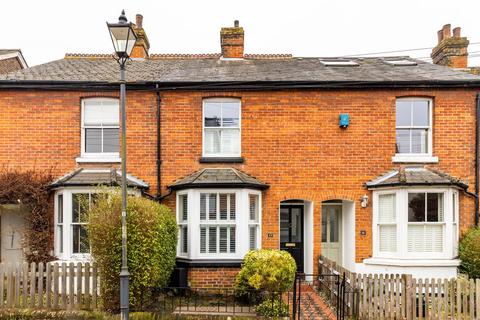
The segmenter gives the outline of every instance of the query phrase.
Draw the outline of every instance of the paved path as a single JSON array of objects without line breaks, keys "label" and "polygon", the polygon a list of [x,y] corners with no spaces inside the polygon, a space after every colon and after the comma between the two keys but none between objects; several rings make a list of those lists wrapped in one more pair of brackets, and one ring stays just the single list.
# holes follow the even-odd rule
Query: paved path
[{"label": "paved path", "polygon": [[300,319],[309,320],[336,320],[336,316],[335,311],[330,308],[326,303],[313,288],[307,285],[302,285],[300,304]]}]

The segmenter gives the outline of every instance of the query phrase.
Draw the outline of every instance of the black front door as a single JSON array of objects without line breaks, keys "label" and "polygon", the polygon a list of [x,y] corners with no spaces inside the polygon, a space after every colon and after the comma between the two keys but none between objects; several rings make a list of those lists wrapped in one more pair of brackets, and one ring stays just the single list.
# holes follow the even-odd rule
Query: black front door
[{"label": "black front door", "polygon": [[304,239],[303,228],[303,213],[304,207],[301,205],[281,205],[280,212],[280,249],[289,252],[295,260],[297,265],[297,272],[303,272],[304,266],[304,248],[303,243]]}]

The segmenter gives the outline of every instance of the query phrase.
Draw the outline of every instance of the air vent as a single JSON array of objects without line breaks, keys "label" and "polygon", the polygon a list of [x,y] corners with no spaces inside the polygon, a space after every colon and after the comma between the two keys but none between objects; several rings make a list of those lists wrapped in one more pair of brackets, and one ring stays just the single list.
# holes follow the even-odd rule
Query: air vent
[{"label": "air vent", "polygon": [[384,60],[385,63],[390,65],[397,66],[414,66],[418,64],[414,61],[406,59],[396,59],[394,60]]},{"label": "air vent", "polygon": [[359,64],[351,60],[337,59],[323,59],[319,61],[326,66],[342,66],[346,67],[351,66],[358,66]]}]

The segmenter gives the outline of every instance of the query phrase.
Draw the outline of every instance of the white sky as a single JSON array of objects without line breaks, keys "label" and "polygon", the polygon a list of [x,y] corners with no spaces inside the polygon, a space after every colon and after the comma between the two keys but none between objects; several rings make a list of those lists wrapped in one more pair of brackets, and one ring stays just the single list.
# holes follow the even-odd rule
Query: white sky
[{"label": "white sky", "polygon": [[[151,44],[150,53],[211,53],[220,51],[219,36],[220,26],[233,26],[233,20],[238,19],[245,30],[245,53],[291,53],[295,56],[335,56],[436,46],[437,31],[446,23],[462,27],[462,35],[467,36],[471,42],[480,42],[480,0],[403,0],[399,1],[379,0],[232,0],[98,0],[66,1],[46,0],[38,1],[14,0],[1,2],[0,18],[3,28],[1,35],[0,48],[20,48],[30,66],[62,58],[65,53],[109,53],[113,51],[105,21],[116,22],[121,9],[125,9],[128,19],[134,22],[136,12],[144,15],[144,26]],[[480,43],[470,45],[469,50],[475,57],[470,59],[470,65],[480,65]],[[417,57],[429,57],[430,50],[397,53]]]}]

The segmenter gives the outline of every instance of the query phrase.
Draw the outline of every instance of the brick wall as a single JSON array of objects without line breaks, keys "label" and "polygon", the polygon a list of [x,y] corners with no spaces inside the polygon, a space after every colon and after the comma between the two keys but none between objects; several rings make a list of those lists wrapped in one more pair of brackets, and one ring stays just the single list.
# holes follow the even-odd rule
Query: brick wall
[{"label": "brick wall", "polygon": [[229,288],[233,286],[235,277],[240,269],[238,268],[223,267],[219,268],[205,268],[190,268],[188,272],[188,277],[190,286],[196,288]]},{"label": "brick wall", "polygon": [[20,62],[16,57],[13,57],[11,58],[0,60],[0,74],[2,74],[18,70],[22,69],[22,66]]},{"label": "brick wall", "polygon": [[[242,156],[246,159],[243,164],[230,165],[238,168],[269,184],[270,188],[263,193],[263,248],[277,248],[279,241],[278,209],[280,201],[288,199],[303,199],[314,202],[314,262],[320,253],[321,231],[321,202],[330,199],[354,200],[356,215],[356,261],[360,262],[371,255],[371,201],[367,208],[360,208],[359,199],[364,194],[372,195],[362,186],[366,182],[398,166],[390,161],[395,152],[395,97],[412,96],[432,97],[434,101],[433,152],[439,159],[438,168],[469,183],[470,189],[474,191],[475,91],[468,89],[450,89],[446,90],[370,90],[234,92],[162,92],[162,116],[161,129],[162,149],[162,194],[167,192],[167,185],[201,168],[227,166],[220,164],[199,164],[202,151],[202,98],[214,96],[240,97],[242,102]],[[80,155],[80,102],[82,97],[116,95],[108,93],[8,91],[0,91],[0,165],[53,170],[54,175],[61,176],[77,167],[75,158]],[[154,93],[127,91],[128,124],[128,171],[150,184],[152,193],[156,192],[156,124],[156,98]],[[460,198],[461,230],[465,231],[474,222],[474,198],[462,194]],[[346,130],[338,127],[339,113],[349,113],[350,125]],[[193,278],[209,269],[195,269],[190,272]],[[167,198],[166,203],[174,207],[174,196]],[[367,230],[366,236],[360,235],[360,230]],[[266,237],[267,233],[272,233],[274,237]]]},{"label": "brick wall", "polygon": [[[169,92],[162,95],[162,190],[166,193],[166,185],[201,168],[223,166],[218,164],[199,164],[202,151],[202,98],[212,96],[240,97],[242,102],[242,152],[245,162],[234,166],[268,183],[271,187],[263,194],[263,247],[278,248],[279,232],[278,210],[280,201],[288,199],[304,199],[314,202],[314,258],[320,254],[321,231],[321,202],[330,199],[342,199],[355,201],[356,223],[356,261],[360,262],[372,254],[371,233],[371,223],[372,207],[360,208],[359,198],[366,193],[371,197],[371,193],[363,187],[364,183],[398,166],[392,163],[391,158],[395,152],[395,97],[412,96],[432,97],[434,101],[433,152],[439,159],[438,168],[469,183],[470,190],[474,190],[475,92],[462,90],[326,91],[240,92]],[[461,195],[461,230],[466,230],[474,221],[474,198]],[[349,113],[350,125],[346,130],[338,127],[339,113]],[[173,206],[174,198],[170,197],[167,202]],[[360,230],[367,230],[366,236],[360,235]],[[272,233],[274,237],[267,237],[267,233]]]}]

